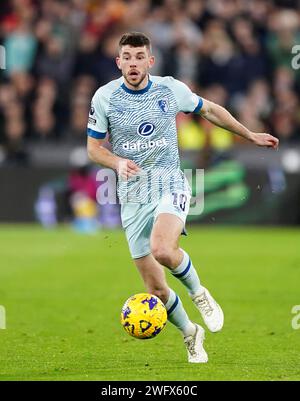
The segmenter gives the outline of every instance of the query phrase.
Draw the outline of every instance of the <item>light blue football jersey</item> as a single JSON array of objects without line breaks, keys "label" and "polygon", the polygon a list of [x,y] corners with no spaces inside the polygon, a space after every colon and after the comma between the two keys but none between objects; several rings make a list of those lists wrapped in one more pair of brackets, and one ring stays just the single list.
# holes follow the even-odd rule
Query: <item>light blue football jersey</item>
[{"label": "light blue football jersey", "polygon": [[134,91],[129,89],[125,86],[123,77],[113,81],[99,88],[93,97],[89,117],[87,134],[94,138],[103,139],[108,132],[113,153],[123,158],[133,160],[141,169],[141,174],[126,181],[120,178],[118,180],[118,195],[121,203],[143,203],[154,202],[166,192],[183,191],[190,191],[188,182],[180,168],[176,123],[176,115],[181,111],[187,113],[192,112],[196,113],[202,108],[203,100],[189,89],[184,83],[169,76],[163,77],[150,75],[147,87],[141,90]]}]

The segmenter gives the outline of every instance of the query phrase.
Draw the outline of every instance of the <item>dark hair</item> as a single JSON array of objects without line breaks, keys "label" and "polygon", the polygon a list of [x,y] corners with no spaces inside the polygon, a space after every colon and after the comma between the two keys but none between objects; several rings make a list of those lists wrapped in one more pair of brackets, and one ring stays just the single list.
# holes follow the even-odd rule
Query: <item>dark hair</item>
[{"label": "dark hair", "polygon": [[119,48],[120,50],[122,46],[128,45],[134,47],[141,47],[146,46],[151,53],[151,42],[149,38],[144,34],[140,32],[128,32],[130,33],[125,33],[121,38],[119,42]]}]

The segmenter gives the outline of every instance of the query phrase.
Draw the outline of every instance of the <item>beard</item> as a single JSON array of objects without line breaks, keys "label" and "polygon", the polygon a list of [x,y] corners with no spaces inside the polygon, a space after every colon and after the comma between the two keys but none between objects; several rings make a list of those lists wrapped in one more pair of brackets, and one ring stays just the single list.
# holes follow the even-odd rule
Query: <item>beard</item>
[{"label": "beard", "polygon": [[143,80],[144,80],[147,75],[147,73],[142,73],[139,79],[138,80],[132,79],[128,74],[127,77],[124,73],[123,76],[124,78],[128,84],[134,87],[139,87],[139,86]]}]

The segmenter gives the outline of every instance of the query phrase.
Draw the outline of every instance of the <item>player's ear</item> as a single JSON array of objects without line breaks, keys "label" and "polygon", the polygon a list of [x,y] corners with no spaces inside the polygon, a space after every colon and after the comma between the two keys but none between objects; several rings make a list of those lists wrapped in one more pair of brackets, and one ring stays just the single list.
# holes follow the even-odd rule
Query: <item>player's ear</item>
[{"label": "player's ear", "polygon": [[152,68],[155,63],[155,57],[153,56],[151,56],[149,60],[149,68]]},{"label": "player's ear", "polygon": [[116,63],[118,68],[121,69],[120,62],[120,58],[118,55],[116,58]]}]

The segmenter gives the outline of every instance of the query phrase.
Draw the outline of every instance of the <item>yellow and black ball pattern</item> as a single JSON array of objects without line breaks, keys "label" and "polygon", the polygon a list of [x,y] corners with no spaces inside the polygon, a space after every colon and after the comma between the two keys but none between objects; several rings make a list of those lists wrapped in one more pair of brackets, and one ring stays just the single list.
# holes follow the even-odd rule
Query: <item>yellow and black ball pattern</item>
[{"label": "yellow and black ball pattern", "polygon": [[154,295],[147,293],[142,293],[131,296],[125,303],[121,312],[121,324],[129,335],[139,339],[148,339],[157,336],[165,326],[167,321],[167,311],[162,301]]}]

